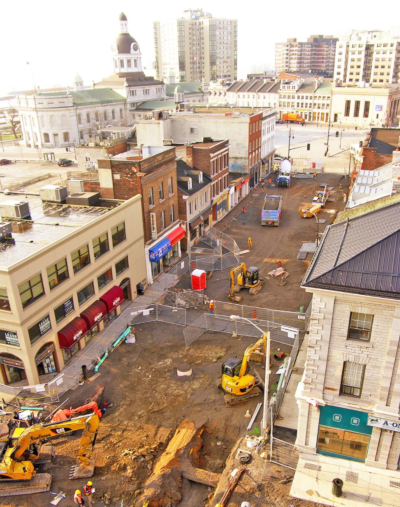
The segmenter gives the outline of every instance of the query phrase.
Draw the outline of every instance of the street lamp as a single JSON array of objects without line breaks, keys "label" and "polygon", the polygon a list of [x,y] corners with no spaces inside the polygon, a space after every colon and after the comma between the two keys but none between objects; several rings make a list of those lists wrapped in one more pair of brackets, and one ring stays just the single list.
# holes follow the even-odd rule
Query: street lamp
[{"label": "street lamp", "polygon": [[[230,319],[234,321],[245,321],[249,323],[255,327],[264,337],[265,334],[267,341],[267,350],[266,354],[265,375],[264,400],[262,427],[265,433],[267,425],[268,398],[269,386],[269,377],[271,372],[270,367],[270,331],[265,332],[249,319],[235,315],[231,315]],[[272,425],[272,419],[271,422]]]},{"label": "street lamp", "polygon": [[302,209],[302,213],[310,213],[315,217],[317,225],[317,247],[319,244],[319,220],[317,214],[312,211],[311,208],[309,209]]}]

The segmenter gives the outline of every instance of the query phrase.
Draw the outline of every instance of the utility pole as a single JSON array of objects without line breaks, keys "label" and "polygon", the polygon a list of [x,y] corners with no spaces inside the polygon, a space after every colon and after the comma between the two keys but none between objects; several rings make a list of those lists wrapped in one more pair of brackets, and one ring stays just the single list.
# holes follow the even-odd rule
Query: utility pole
[{"label": "utility pole", "polygon": [[289,128],[289,134],[288,149],[288,157],[286,158],[290,159],[290,152],[291,136],[291,128]]},{"label": "utility pole", "polygon": [[330,125],[331,116],[332,98],[332,91],[330,94],[330,101],[328,117],[328,126],[327,143],[327,152],[329,148],[329,143]]}]

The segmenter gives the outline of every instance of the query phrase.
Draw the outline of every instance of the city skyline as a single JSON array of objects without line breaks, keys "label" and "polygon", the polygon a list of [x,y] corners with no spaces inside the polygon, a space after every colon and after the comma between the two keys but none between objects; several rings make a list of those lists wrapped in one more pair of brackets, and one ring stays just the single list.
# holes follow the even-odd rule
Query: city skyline
[{"label": "city skyline", "polygon": [[[185,9],[201,7],[215,17],[238,19],[238,79],[245,79],[247,73],[274,68],[275,43],[284,41],[291,36],[304,41],[311,34],[337,35],[352,29],[363,30],[388,30],[394,25],[384,19],[374,18],[367,12],[359,11],[355,5],[339,0],[336,4],[337,8],[324,19],[319,17],[316,30],[312,26],[313,14],[318,14],[316,7],[309,3],[309,8],[303,4],[299,6],[293,1],[288,2],[284,12],[292,12],[290,19],[282,19],[267,6],[261,3],[257,11],[244,11],[241,4],[222,0],[216,4],[208,1],[198,6],[179,0],[166,5],[157,0],[148,8],[138,10],[129,2],[123,1],[109,9],[109,3],[88,1],[84,3],[73,0],[59,13],[54,8],[54,2],[43,0],[35,4],[22,0],[17,7],[9,3],[3,10],[4,23],[0,35],[0,42],[3,49],[0,59],[1,76],[0,85],[0,96],[9,92],[31,89],[35,86],[46,87],[72,85],[76,72],[81,75],[87,87],[113,72],[111,46],[119,32],[118,16],[122,10],[128,16],[130,33],[140,44],[146,74],[156,75],[152,65],[154,61],[153,22],[176,19],[182,16]],[[395,0],[383,0],[381,12],[395,8]],[[342,6],[347,15],[343,23]],[[13,50],[5,51],[10,45]]]}]

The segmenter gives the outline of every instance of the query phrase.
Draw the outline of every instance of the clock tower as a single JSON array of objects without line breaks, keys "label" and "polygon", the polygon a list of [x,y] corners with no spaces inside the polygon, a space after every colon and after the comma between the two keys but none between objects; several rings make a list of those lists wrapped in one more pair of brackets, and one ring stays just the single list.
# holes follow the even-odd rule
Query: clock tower
[{"label": "clock tower", "polygon": [[120,33],[112,46],[113,58],[113,70],[115,74],[121,74],[137,72],[143,72],[142,61],[142,57],[138,43],[129,33],[128,28],[128,21],[125,14],[121,13],[119,17],[120,25]]}]

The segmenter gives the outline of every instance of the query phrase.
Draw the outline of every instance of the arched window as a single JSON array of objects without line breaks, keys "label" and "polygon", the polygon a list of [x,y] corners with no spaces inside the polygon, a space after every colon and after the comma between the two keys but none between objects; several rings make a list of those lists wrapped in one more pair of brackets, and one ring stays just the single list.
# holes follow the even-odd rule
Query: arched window
[{"label": "arched window", "polygon": [[112,113],[112,119],[115,120],[116,118],[115,111],[113,108]]},{"label": "arched window", "polygon": [[63,135],[63,142],[65,143],[69,143],[70,139],[69,138],[69,132],[64,132]]},{"label": "arched window", "polygon": [[99,121],[99,115],[98,111],[95,111],[95,121]]},{"label": "arched window", "polygon": [[81,114],[79,114],[77,115],[78,123],[79,124],[83,123],[82,122],[82,118]]},{"label": "arched window", "polygon": [[88,112],[87,111],[86,116],[87,123],[90,123],[91,119],[90,121],[90,112]]},{"label": "arched window", "polygon": [[107,122],[107,112],[105,109],[103,117],[105,122],[106,120]]},{"label": "arched window", "polygon": [[46,143],[50,143],[50,135],[47,133],[43,133],[43,142]]},{"label": "arched window", "polygon": [[123,119],[123,110],[121,107],[120,112],[120,119]]}]

